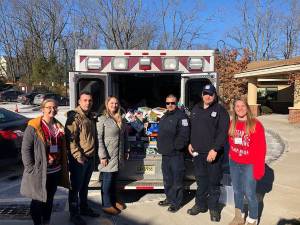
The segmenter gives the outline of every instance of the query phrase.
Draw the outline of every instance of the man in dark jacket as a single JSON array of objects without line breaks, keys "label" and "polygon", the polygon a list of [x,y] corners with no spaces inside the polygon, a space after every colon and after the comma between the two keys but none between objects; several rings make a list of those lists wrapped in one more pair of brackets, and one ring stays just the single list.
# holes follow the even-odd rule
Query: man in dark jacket
[{"label": "man in dark jacket", "polygon": [[167,110],[166,114],[162,117],[159,124],[158,143],[158,151],[162,156],[162,169],[166,199],[157,203],[161,206],[169,206],[168,211],[173,213],[179,210],[181,206],[183,197],[183,182],[185,166],[184,165],[184,150],[188,144],[190,131],[189,127],[189,123],[187,117],[181,110],[177,108],[177,98],[173,95],[169,95],[166,99],[166,104]]},{"label": "man in dark jacket", "polygon": [[195,105],[191,113],[191,133],[190,144],[188,148],[189,152],[194,158],[193,162],[194,162],[195,175],[197,184],[197,190],[195,200],[195,205],[187,211],[188,214],[195,215],[206,212],[209,208],[211,221],[218,222],[220,221],[220,213],[218,203],[220,195],[220,184],[222,177],[222,164],[224,152],[224,144],[226,143],[229,124],[229,116],[227,112],[217,101],[217,96],[215,87],[210,84],[205,86],[202,92],[202,102]]}]

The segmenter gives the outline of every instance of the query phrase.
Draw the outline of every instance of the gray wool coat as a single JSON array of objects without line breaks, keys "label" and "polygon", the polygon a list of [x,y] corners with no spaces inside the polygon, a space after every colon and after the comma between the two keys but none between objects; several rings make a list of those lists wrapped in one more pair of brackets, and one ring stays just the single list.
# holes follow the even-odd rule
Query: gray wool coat
[{"label": "gray wool coat", "polygon": [[99,172],[117,172],[124,164],[124,155],[125,151],[128,151],[128,144],[126,131],[125,126],[127,125],[123,122],[121,130],[113,118],[103,115],[99,119],[97,125],[98,139],[99,143],[98,154],[100,159],[107,158],[108,160],[108,164],[105,168],[99,163]]}]

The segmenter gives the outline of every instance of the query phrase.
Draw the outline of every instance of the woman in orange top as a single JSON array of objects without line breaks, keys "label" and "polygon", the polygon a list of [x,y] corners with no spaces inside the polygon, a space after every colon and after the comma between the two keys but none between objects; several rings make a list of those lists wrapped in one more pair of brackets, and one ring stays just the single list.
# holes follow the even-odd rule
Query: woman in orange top
[{"label": "woman in orange top", "polygon": [[32,199],[30,207],[30,210],[34,225],[46,225],[50,224],[50,220],[54,196],[58,185],[68,188],[69,186],[69,182],[67,166],[67,159],[64,130],[63,127],[59,121],[54,118],[57,113],[57,102],[53,99],[47,99],[42,102],[41,108],[44,115],[30,120],[24,134],[22,145],[22,160],[24,165],[24,169],[21,186],[21,194]]}]

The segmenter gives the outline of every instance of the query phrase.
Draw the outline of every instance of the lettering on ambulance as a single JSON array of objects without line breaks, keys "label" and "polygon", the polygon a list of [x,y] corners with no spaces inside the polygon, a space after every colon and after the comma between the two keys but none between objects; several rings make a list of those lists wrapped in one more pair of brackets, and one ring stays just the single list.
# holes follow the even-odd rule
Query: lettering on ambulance
[{"label": "lettering on ambulance", "polygon": [[237,144],[237,147],[231,146],[233,152],[237,153],[240,155],[238,156],[249,155],[249,151],[245,149],[242,148],[245,147],[249,148],[250,143],[250,139],[249,135],[244,132],[246,131],[241,130],[237,130],[235,131],[234,142],[236,146]]}]

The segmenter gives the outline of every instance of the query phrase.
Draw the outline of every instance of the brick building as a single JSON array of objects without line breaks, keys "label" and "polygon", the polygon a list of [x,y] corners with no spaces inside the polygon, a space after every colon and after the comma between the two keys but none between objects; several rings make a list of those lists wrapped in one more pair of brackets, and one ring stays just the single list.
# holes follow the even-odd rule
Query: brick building
[{"label": "brick building", "polygon": [[[265,105],[271,108],[274,113],[289,113],[289,121],[292,123],[300,123],[300,56],[285,60],[259,61],[249,63],[246,69],[239,74],[235,74],[235,78],[248,78],[248,102],[254,114],[258,116],[260,105]],[[292,85],[289,79],[291,75],[295,75],[298,77]]]}]

